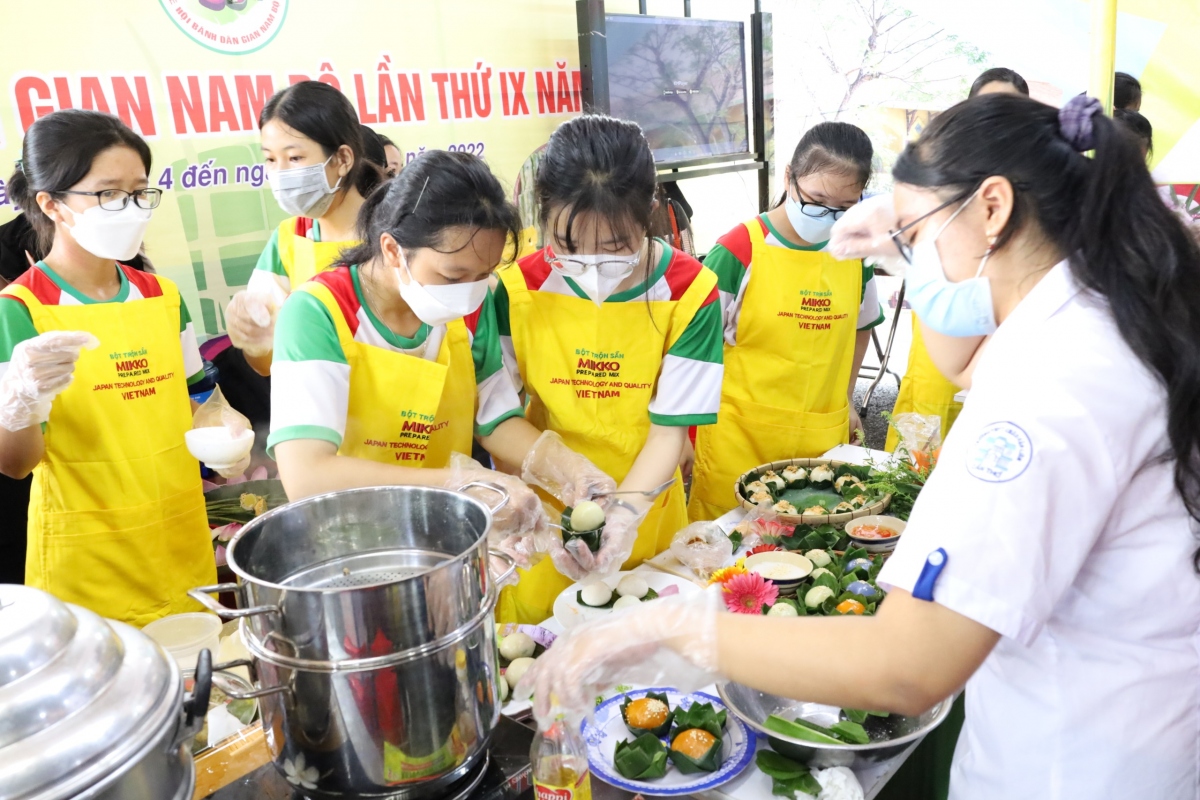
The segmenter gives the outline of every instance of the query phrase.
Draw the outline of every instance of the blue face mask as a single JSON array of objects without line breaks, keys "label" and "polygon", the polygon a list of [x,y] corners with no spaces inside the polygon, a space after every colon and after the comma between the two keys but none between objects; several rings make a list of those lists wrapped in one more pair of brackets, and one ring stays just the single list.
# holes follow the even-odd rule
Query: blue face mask
[{"label": "blue face mask", "polygon": [[937,238],[973,199],[973,194],[950,216],[933,237],[918,242],[913,245],[906,277],[906,298],[915,314],[931,329],[945,336],[968,337],[991,335],[997,328],[989,278],[982,276],[990,251],[983,256],[975,277],[956,283],[947,279],[936,245]]}]

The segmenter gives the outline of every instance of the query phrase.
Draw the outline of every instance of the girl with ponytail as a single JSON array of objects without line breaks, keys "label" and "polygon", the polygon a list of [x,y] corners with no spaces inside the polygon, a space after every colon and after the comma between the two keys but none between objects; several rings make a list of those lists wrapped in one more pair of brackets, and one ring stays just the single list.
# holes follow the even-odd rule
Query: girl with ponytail
[{"label": "girl with ponytail", "polygon": [[[971,393],[899,542],[876,581],[889,592],[874,616],[836,620],[719,614],[707,597],[670,601],[570,630],[526,675],[517,697],[531,689],[545,718],[551,694],[569,711],[589,705],[598,685],[666,680],[677,686],[725,678],[761,691],[838,707],[924,714],[966,685],[966,721],[955,753],[950,792],[952,800],[1031,798],[1195,798],[1200,779],[1197,751],[1200,710],[1200,587],[1194,557],[1200,522],[1200,254],[1194,241],[1158,197],[1135,138],[1082,96],[1060,111],[1020,95],[994,94],[968,100],[939,115],[897,161],[892,213],[865,206],[835,227],[830,248],[838,257],[901,256],[908,262],[909,295],[935,361],[949,377],[973,367]],[[853,653],[860,670],[813,653]]]}]

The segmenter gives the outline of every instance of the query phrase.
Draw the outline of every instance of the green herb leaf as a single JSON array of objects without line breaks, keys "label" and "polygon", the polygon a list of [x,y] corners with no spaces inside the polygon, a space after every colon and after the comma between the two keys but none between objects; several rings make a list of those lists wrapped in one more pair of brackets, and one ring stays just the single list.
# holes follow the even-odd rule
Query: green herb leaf
[{"label": "green herb leaf", "polygon": [[809,768],[785,756],[770,750],[759,750],[756,755],[756,764],[759,770],[770,777],[781,780],[793,779],[809,773]]},{"label": "green herb leaf", "polygon": [[860,723],[849,721],[840,721],[829,727],[829,730],[837,737],[850,744],[864,745],[870,743],[870,738]]},{"label": "green herb leaf", "polygon": [[854,709],[842,709],[842,713],[849,721],[861,724],[864,722],[869,714],[867,711]]},{"label": "green herb leaf", "polygon": [[785,780],[773,779],[772,786],[772,795],[795,799],[801,794],[815,797],[819,795],[822,788],[820,784],[810,772],[806,771],[804,775],[791,779]]},{"label": "green herb leaf", "polygon": [[743,534],[739,531],[735,530],[728,535],[728,537],[732,544],[734,553],[741,547],[743,539]]}]

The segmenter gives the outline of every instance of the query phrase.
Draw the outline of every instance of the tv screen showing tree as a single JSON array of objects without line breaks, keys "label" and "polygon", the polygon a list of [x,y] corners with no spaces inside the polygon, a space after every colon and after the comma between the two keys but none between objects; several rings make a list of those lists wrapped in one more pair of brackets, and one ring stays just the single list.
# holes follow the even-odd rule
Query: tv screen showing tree
[{"label": "tv screen showing tree", "polygon": [[745,73],[743,23],[736,22],[628,15],[605,15],[611,115],[638,122],[645,133],[657,162],[666,163],[749,151]]}]

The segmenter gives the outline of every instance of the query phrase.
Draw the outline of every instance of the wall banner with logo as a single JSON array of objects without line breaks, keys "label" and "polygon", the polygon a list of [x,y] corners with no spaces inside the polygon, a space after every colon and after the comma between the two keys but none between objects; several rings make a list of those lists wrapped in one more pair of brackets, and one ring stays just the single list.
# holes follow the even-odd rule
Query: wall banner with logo
[{"label": "wall banner with logo", "polygon": [[[524,161],[564,119],[581,111],[574,3],[531,0],[484,3],[471,0],[59,0],[55,3],[6,4],[4,18],[11,42],[28,33],[28,45],[6,48],[0,61],[0,223],[17,213],[4,188],[27,128],[40,117],[59,109],[82,108],[114,113],[150,142],[154,159],[150,183],[166,191],[146,239],[147,254],[160,272],[177,282],[202,334],[213,335],[224,330],[223,309],[234,292],[244,285],[270,233],[286,215],[277,206],[266,183],[257,130],[258,113],[273,93],[299,80],[322,80],[344,92],[358,111],[360,121],[394,140],[410,161],[427,148],[462,150],[483,156],[505,184],[512,185]],[[52,36],[45,35],[50,13],[57,21]]]}]

